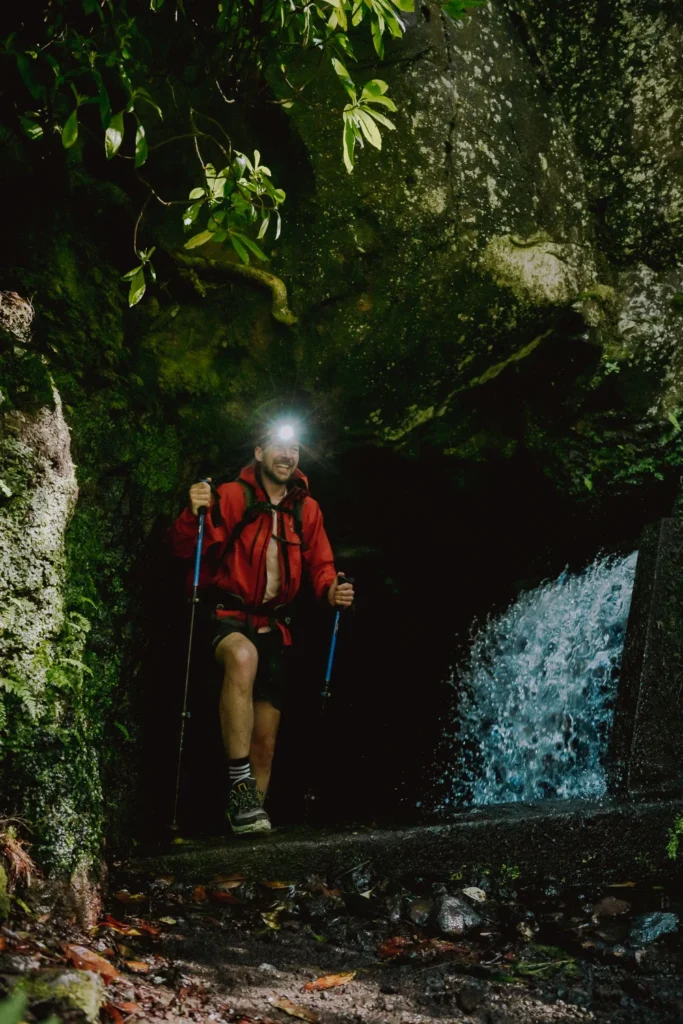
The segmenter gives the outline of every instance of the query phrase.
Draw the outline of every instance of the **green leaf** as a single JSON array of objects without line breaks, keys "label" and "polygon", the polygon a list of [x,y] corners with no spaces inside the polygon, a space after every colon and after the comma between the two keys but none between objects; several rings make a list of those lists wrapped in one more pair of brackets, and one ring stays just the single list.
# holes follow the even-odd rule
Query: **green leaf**
[{"label": "green leaf", "polygon": [[267,214],[263,220],[261,224],[257,238],[260,240],[264,237],[267,231],[270,221],[270,214]]},{"label": "green leaf", "polygon": [[331,62],[336,73],[341,80],[346,91],[354,104],[357,99],[357,93],[353,82],[348,72],[343,64],[338,59],[333,57]]},{"label": "green leaf", "polygon": [[130,280],[143,268],[139,265],[134,268],[122,276],[121,280]]},{"label": "green leaf", "polygon": [[107,159],[112,159],[118,151],[122,143],[124,136],[124,112],[122,111],[111,117],[108,128],[105,133],[105,153]]},{"label": "green leaf", "polygon": [[78,127],[77,108],[72,111],[62,130],[61,138],[63,147],[67,149],[74,145],[78,138]]},{"label": "green leaf", "polygon": [[155,12],[160,10],[163,6],[164,0],[150,0],[150,9]]},{"label": "green leaf", "polygon": [[354,154],[356,135],[351,118],[347,116],[345,119],[343,134],[343,159],[348,173],[352,173],[354,166]]},{"label": "green leaf", "polygon": [[364,85],[362,94],[363,98],[370,96],[377,96],[385,94],[388,90],[388,84],[382,80],[375,79],[369,81]]},{"label": "green leaf", "polygon": [[161,120],[163,120],[163,113],[161,107],[155,102],[145,88],[137,88],[134,92],[132,97],[133,101],[140,100],[146,103],[155,110]]},{"label": "green leaf", "polygon": [[414,0],[392,0],[395,7],[404,12],[409,13],[414,12],[415,8],[414,4]]},{"label": "green leaf", "polygon": [[232,232],[233,240],[236,235],[240,241],[244,243],[253,254],[261,261],[267,261],[267,257],[256,243],[250,238],[242,233]]},{"label": "green leaf", "polygon": [[194,203],[186,209],[183,215],[183,224],[186,229],[194,223],[203,204],[201,203]]},{"label": "green leaf", "polygon": [[584,476],[583,480],[585,487],[590,491],[594,490],[593,489],[593,482],[590,476]]},{"label": "green leaf", "polygon": [[131,307],[137,304],[142,298],[146,289],[144,270],[140,267],[137,272],[132,278],[129,293],[129,306]]},{"label": "green leaf", "polygon": [[680,432],[681,428],[679,421],[676,415],[672,411],[668,415],[668,419],[672,424],[676,432],[676,433]]},{"label": "green leaf", "polygon": [[382,35],[382,30],[378,22],[373,20],[371,29],[373,43],[376,53],[380,58],[384,58],[384,45]]},{"label": "green leaf", "polygon": [[213,232],[205,230],[193,236],[184,244],[184,248],[191,249],[202,245],[211,240]]},{"label": "green leaf", "polygon": [[250,262],[248,253],[241,241],[232,233],[230,237],[233,246],[238,255],[243,263],[248,264]]},{"label": "green leaf", "polygon": [[154,284],[157,280],[157,275],[155,269],[151,263],[146,263],[146,267],[149,272],[150,278]]},{"label": "green leaf", "polygon": [[20,124],[23,131],[30,139],[35,140],[42,138],[44,134],[43,127],[29,116],[26,115],[20,118]]},{"label": "green leaf", "polygon": [[111,106],[107,90],[101,78],[101,76],[97,75],[98,83],[98,94],[97,101],[102,127],[106,128],[109,123],[111,116]]},{"label": "green leaf", "polygon": [[377,149],[381,151],[382,143],[381,134],[374,121],[368,113],[362,110],[358,110],[357,116],[361,129],[365,137],[370,144]]},{"label": "green leaf", "polygon": [[23,993],[19,992],[10,997],[0,1005],[0,1024],[18,1024],[22,1021],[27,1003],[27,998]]},{"label": "green leaf", "polygon": [[143,165],[146,161],[148,156],[149,150],[145,135],[145,130],[143,124],[138,124],[136,135],[135,160],[135,167],[137,168]]},{"label": "green leaf", "polygon": [[395,130],[396,125],[380,112],[364,106],[360,108],[367,113],[371,117],[391,130]]}]

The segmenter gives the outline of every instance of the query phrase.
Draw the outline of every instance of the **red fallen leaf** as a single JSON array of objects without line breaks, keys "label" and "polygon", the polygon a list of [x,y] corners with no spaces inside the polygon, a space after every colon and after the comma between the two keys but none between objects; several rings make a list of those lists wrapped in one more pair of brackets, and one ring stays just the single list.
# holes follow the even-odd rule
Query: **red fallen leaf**
[{"label": "red fallen leaf", "polygon": [[116,1004],[117,1008],[121,1011],[128,1014],[137,1012],[141,1007],[135,1002],[127,1001]]},{"label": "red fallen leaf", "polygon": [[346,984],[354,979],[356,971],[323,976],[303,985],[303,990],[308,991],[321,991],[340,986]]},{"label": "red fallen leaf", "polygon": [[267,888],[272,890],[276,890],[290,888],[293,883],[284,881],[274,881],[262,880],[260,884]]},{"label": "red fallen leaf", "polygon": [[[460,954],[468,954],[472,951],[468,947],[445,940],[437,939],[429,939],[426,945],[429,951],[440,953],[451,952],[456,952]],[[420,943],[421,948],[424,944]]]},{"label": "red fallen leaf", "polygon": [[102,1005],[102,1011],[114,1020],[115,1024],[124,1024],[124,1019],[118,1008],[114,1004],[109,1003]]},{"label": "red fallen leaf", "polygon": [[70,944],[65,942],[61,946],[68,961],[72,963],[76,968],[89,970],[99,974],[107,984],[121,975],[116,968],[101,956],[81,945]]},{"label": "red fallen leaf", "polygon": [[135,973],[147,973],[152,969],[146,962],[130,960],[132,961],[124,961],[126,967],[131,971]]},{"label": "red fallen leaf", "polygon": [[161,928],[157,926],[152,925],[145,921],[140,919],[135,919],[135,926],[143,932],[151,936],[158,937],[161,933]]},{"label": "red fallen leaf", "polygon": [[2,951],[6,949],[7,945],[7,941],[5,937],[0,936],[0,951]]},{"label": "red fallen leaf", "polygon": [[203,902],[208,898],[205,887],[202,885],[196,885],[193,891],[193,901],[198,902]]},{"label": "red fallen leaf", "polygon": [[210,892],[211,899],[217,902],[227,904],[241,904],[241,901],[230,892],[217,889]]},{"label": "red fallen leaf", "polygon": [[141,933],[136,928],[119,921],[110,914],[106,914],[104,920],[100,926],[108,927],[114,931],[124,935],[138,935]]},{"label": "red fallen leaf", "polygon": [[415,945],[410,938],[403,936],[396,936],[386,940],[379,948],[379,956],[386,958],[390,958],[398,956],[405,951],[406,947]]}]

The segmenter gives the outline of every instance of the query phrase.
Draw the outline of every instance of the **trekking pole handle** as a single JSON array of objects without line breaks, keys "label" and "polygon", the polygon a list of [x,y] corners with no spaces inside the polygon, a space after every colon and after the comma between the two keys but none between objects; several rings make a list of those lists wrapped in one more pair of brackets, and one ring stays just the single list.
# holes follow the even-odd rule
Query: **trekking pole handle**
[{"label": "trekking pole handle", "polygon": [[[196,594],[199,582],[200,569],[205,519],[206,514],[209,509],[205,506],[201,506],[198,510],[198,529],[197,544],[195,556],[193,583],[193,598],[196,598]],[[201,483],[209,483],[204,478]]]}]

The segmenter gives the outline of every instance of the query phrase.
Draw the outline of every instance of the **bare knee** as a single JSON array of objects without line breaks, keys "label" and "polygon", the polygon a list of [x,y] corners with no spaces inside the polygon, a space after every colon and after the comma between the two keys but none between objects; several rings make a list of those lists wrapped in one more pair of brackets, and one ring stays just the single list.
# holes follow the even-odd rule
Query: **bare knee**
[{"label": "bare knee", "polygon": [[247,692],[251,692],[258,665],[258,654],[254,645],[248,638],[236,634],[232,634],[219,644],[216,653],[216,658],[223,666],[223,686]]}]

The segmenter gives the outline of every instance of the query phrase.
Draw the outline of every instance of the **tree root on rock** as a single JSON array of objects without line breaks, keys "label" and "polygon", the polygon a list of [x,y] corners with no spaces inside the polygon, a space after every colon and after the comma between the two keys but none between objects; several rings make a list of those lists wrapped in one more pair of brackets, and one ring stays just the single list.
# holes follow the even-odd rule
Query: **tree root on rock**
[{"label": "tree root on rock", "polygon": [[297,318],[288,306],[288,297],[286,285],[280,278],[259,268],[227,261],[220,261],[206,257],[196,256],[190,256],[182,252],[175,251],[172,255],[176,262],[192,270],[209,270],[220,273],[244,278],[253,281],[270,289],[272,293],[272,314],[275,319],[284,324],[291,325],[297,322]]}]

